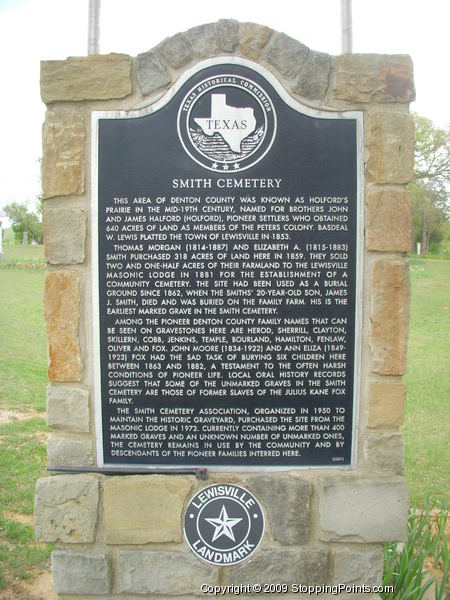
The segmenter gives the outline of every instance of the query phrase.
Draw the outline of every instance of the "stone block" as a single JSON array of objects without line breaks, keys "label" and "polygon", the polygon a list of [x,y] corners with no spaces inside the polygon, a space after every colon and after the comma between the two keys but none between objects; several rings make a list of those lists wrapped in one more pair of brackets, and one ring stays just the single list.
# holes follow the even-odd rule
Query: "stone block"
[{"label": "stone block", "polygon": [[111,574],[109,562],[107,554],[100,552],[75,552],[64,550],[53,550],[51,558],[51,568],[55,591],[59,594],[88,595],[101,595],[108,594],[111,589]]},{"label": "stone block", "polygon": [[366,166],[366,176],[369,181],[380,183],[404,184],[412,181],[414,156],[413,150],[414,140],[414,126],[413,121],[409,114],[383,111],[373,113],[369,116],[366,133],[366,144],[369,155]]},{"label": "stone block", "polygon": [[56,386],[50,384],[47,387],[46,399],[47,409],[47,425],[54,428],[67,430],[75,432],[88,433],[90,420],[89,411],[89,394],[87,390],[76,388]]},{"label": "stone block", "polygon": [[45,260],[51,264],[80,264],[84,262],[85,256],[86,224],[87,219],[86,214],[83,210],[75,208],[45,208],[43,218],[43,228],[45,247]]},{"label": "stone block", "polygon": [[186,595],[190,594],[202,595],[201,584],[215,585],[219,583],[218,569],[211,565],[207,565],[196,559],[192,553],[175,551],[166,551],[120,550],[119,557],[119,593],[142,594]]},{"label": "stone block", "polygon": [[402,381],[396,382],[388,381],[384,382],[370,382],[369,389],[368,428],[396,428],[402,425],[404,418],[404,404],[406,396],[406,383]]},{"label": "stone block", "polygon": [[159,55],[171,66],[177,69],[189,63],[193,57],[192,49],[185,35],[181,33],[179,33],[163,41],[157,48]]},{"label": "stone block", "polygon": [[365,585],[373,587],[381,584],[383,573],[383,550],[382,545],[378,546],[360,547],[357,545],[348,546],[340,545],[340,547],[333,550],[330,558],[332,575],[330,584],[335,585],[343,584],[348,585]]},{"label": "stone block", "polygon": [[[279,474],[276,478],[267,476],[251,478],[246,481],[249,488],[262,503],[267,513],[270,526],[274,539],[282,544],[307,544],[309,535],[309,518],[311,487],[310,483],[297,477],[285,476]],[[280,511],[280,498],[283,498],[283,507]]]},{"label": "stone block", "polygon": [[351,102],[359,102],[363,103],[372,102],[384,103],[397,102],[412,102],[415,98],[415,92],[413,78],[413,65],[410,57],[406,55],[347,54],[334,58],[335,78],[333,94],[335,98]]},{"label": "stone block", "polygon": [[131,57],[123,54],[107,54],[105,55],[92,55],[85,57],[71,57],[66,60],[54,60],[41,62],[41,97],[44,103],[62,101],[101,100],[127,97],[131,92]]},{"label": "stone block", "polygon": [[153,50],[138,55],[138,79],[142,95],[147,95],[157,91],[164,87],[166,87],[170,84],[171,79],[167,71]]},{"label": "stone block", "polygon": [[238,47],[239,41],[239,22],[235,20],[231,19],[220,19],[217,24],[217,33],[219,48],[226,52],[232,52]]},{"label": "stone block", "polygon": [[36,488],[34,522],[35,539],[42,542],[89,543],[94,542],[97,518],[99,497],[99,482],[95,475],[60,475],[38,479]]},{"label": "stone block", "polygon": [[104,482],[104,502],[106,542],[110,544],[145,544],[151,542],[182,542],[182,513],[185,500],[193,485],[193,480],[184,477],[157,475],[150,474],[141,476],[119,477],[111,477]]},{"label": "stone block", "polygon": [[343,541],[365,543],[387,542],[395,540],[404,541],[407,535],[408,510],[409,500],[407,485],[404,479],[398,476],[366,478],[358,478],[354,476],[343,478],[335,478],[323,479],[320,492],[319,513],[321,531],[320,538],[324,541]]},{"label": "stone block", "polygon": [[48,338],[48,354],[49,358],[48,375],[50,381],[79,381],[81,377],[81,361],[78,332],[79,322],[79,305],[80,301],[78,273],[69,271],[54,271],[47,273],[45,278],[44,295],[44,313]]},{"label": "stone block", "polygon": [[296,40],[283,33],[276,33],[272,38],[262,53],[261,58],[287,78],[291,78],[298,77],[307,58],[310,51],[308,48]]},{"label": "stone block", "polygon": [[364,443],[364,457],[367,468],[375,472],[384,472],[395,473],[399,475],[403,474],[404,470],[404,450],[402,433],[396,432],[381,432],[373,431],[367,433]]},{"label": "stone block", "polygon": [[401,375],[405,373],[406,367],[407,342],[409,319],[410,284],[409,279],[409,266],[407,261],[389,261],[379,260],[373,265],[371,280],[371,326],[369,343],[372,353],[372,371],[385,375]]},{"label": "stone block", "polygon": [[253,557],[230,570],[227,583],[231,585],[248,584],[277,584],[282,583],[290,586],[295,583],[305,585],[318,585],[326,583],[328,567],[328,551],[324,548],[307,547],[295,549],[275,549],[256,552]]},{"label": "stone block", "polygon": [[80,195],[84,193],[85,180],[84,157],[85,127],[84,118],[73,113],[56,113],[48,110],[42,132],[43,148],[43,155],[41,165],[41,172],[43,196],[45,199],[57,196]]},{"label": "stone block", "polygon": [[240,29],[240,51],[243,55],[252,59],[258,59],[262,50],[268,42],[273,32],[270,28],[252,23],[242,23]]},{"label": "stone block", "polygon": [[331,69],[331,60],[328,54],[311,51],[303,64],[299,78],[292,88],[293,92],[305,98],[312,99],[323,100],[327,92],[329,85],[329,81]]},{"label": "stone block", "polygon": [[53,434],[48,437],[47,444],[47,452],[48,464],[50,468],[55,468],[63,466],[74,467],[93,465],[94,461],[93,455],[92,442],[90,438],[86,437],[77,437],[61,436]]},{"label": "stone block", "polygon": [[199,58],[207,58],[219,54],[219,49],[215,26],[213,23],[202,25],[189,29],[185,34],[192,48],[195,55]]},{"label": "stone block", "polygon": [[370,190],[367,195],[366,206],[367,211],[366,232],[366,244],[368,250],[378,251],[407,252],[411,249],[412,245],[411,231],[412,225],[410,194],[401,189],[384,189],[379,191]]}]

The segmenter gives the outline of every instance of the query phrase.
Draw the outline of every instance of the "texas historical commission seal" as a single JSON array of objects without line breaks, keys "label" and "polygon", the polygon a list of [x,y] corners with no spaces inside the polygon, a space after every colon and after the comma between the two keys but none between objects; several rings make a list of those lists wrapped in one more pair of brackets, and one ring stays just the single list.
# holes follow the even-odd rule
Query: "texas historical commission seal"
[{"label": "texas historical commission seal", "polygon": [[276,134],[276,115],[272,101],[267,93],[260,85],[245,77],[229,74],[211,76],[190,89],[182,101],[178,113],[178,134],[184,149],[193,160],[209,170],[221,172],[237,172],[247,169],[260,161],[270,149]]},{"label": "texas historical commission seal", "polygon": [[192,498],[187,507],[184,524],[184,533],[186,541],[193,552],[201,559],[211,564],[220,565],[230,565],[242,562],[253,554],[261,542],[264,531],[264,517],[261,506],[255,497],[247,490],[239,486],[231,484],[215,484],[202,489]]}]

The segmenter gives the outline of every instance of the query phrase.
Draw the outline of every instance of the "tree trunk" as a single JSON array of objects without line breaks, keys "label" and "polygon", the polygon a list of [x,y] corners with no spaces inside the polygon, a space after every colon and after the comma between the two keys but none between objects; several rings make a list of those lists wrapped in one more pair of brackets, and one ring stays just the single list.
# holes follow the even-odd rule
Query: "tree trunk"
[{"label": "tree trunk", "polygon": [[428,226],[428,216],[425,210],[423,214],[422,225],[422,241],[421,239],[422,252],[424,255],[428,254],[428,243],[429,239]]}]

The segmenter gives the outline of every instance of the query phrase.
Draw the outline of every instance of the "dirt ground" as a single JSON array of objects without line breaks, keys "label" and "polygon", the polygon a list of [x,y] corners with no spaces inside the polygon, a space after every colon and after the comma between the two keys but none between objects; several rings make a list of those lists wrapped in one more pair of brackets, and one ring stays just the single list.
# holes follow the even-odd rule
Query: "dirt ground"
[{"label": "dirt ground", "polygon": [[25,413],[17,411],[9,410],[4,409],[0,407],[0,426],[16,420],[22,421],[39,415],[41,413],[31,410]]},{"label": "dirt ground", "polygon": [[58,596],[53,590],[53,582],[50,572],[45,572],[27,581],[23,580],[12,581],[7,590],[0,591],[0,600],[58,600]]}]

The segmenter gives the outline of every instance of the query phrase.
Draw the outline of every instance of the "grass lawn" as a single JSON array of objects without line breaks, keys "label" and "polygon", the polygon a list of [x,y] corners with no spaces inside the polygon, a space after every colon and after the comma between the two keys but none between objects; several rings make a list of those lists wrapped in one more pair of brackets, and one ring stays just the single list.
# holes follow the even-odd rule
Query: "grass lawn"
[{"label": "grass lawn", "polygon": [[27,245],[29,246],[9,244],[3,246],[3,251],[4,255],[3,260],[3,264],[22,263],[28,263],[44,264],[44,245]]},{"label": "grass lawn", "polygon": [[[47,568],[51,545],[34,543],[32,521],[34,491],[37,478],[46,473],[46,459],[45,442],[47,431],[45,420],[46,354],[46,338],[42,307],[44,272],[34,267],[43,261],[43,248],[34,246],[6,246],[4,259],[0,263],[0,328],[2,342],[0,346],[0,581],[0,590],[17,578],[22,579],[29,577]],[[9,418],[9,422],[2,423],[1,414]],[[19,265],[25,262],[28,268]]]},{"label": "grass lawn", "polygon": [[12,409],[17,408],[45,411],[46,360],[47,348],[42,302],[44,275],[43,270],[8,266],[0,266],[0,304],[1,308],[0,325],[2,343],[0,347],[0,369],[1,375],[0,398],[0,407]]},{"label": "grass lawn", "polygon": [[408,356],[408,370],[406,378],[408,388],[403,431],[405,442],[406,466],[405,475],[408,481],[412,503],[416,503],[423,506],[427,494],[434,503],[449,493],[450,467],[450,268],[450,260],[438,260],[411,259],[411,270],[412,299]]}]

